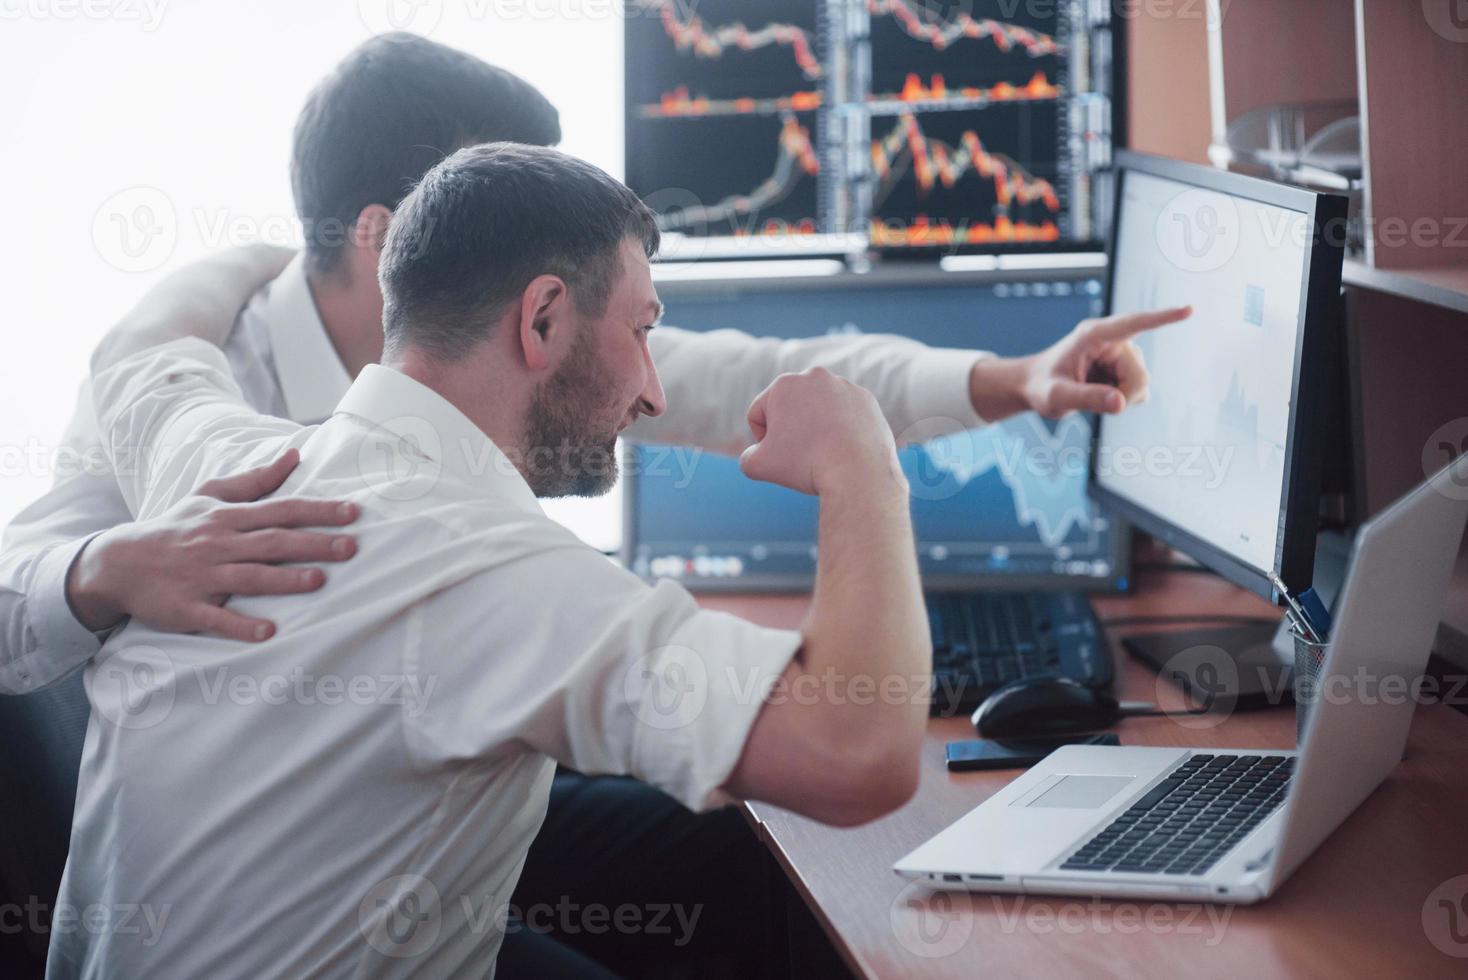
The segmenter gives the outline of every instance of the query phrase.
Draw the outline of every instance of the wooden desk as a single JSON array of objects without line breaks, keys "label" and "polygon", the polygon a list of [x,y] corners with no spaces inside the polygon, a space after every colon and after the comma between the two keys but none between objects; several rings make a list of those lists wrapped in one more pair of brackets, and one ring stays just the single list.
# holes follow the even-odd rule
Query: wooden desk
[{"label": "wooden desk", "polygon": [[[1455,923],[1428,898],[1444,881],[1468,873],[1468,717],[1444,705],[1419,707],[1403,764],[1270,900],[1251,907],[932,892],[893,873],[893,862],[1001,788],[1015,773],[947,773],[944,763],[945,742],[975,737],[966,719],[934,719],[923,750],[921,790],[906,808],[856,829],[836,830],[763,803],[748,806],[750,819],[853,971],[862,977],[1086,976],[1468,977],[1468,877],[1451,895],[1461,906]],[[1202,612],[1272,615],[1269,604],[1212,576],[1177,572],[1143,573],[1134,596],[1097,598],[1101,618]],[[1117,729],[1124,744],[1288,749],[1295,743],[1293,710],[1285,708],[1233,715],[1210,728],[1163,718],[1128,719]],[[705,603],[772,626],[797,627],[808,600],[793,596],[707,596]],[[1180,705],[1178,693],[1124,653],[1112,635],[1122,696]],[[1451,957],[1434,946],[1428,933],[1461,958]]]}]

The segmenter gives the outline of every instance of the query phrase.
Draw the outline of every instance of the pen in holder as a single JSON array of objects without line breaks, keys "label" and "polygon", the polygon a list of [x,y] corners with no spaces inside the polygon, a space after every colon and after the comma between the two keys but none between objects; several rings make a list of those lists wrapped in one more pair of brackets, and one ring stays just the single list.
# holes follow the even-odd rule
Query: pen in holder
[{"label": "pen in holder", "polygon": [[1328,641],[1320,641],[1305,636],[1292,627],[1289,632],[1294,646],[1293,694],[1296,706],[1297,736],[1297,747],[1302,745],[1310,711],[1320,696],[1323,681],[1322,670]]}]

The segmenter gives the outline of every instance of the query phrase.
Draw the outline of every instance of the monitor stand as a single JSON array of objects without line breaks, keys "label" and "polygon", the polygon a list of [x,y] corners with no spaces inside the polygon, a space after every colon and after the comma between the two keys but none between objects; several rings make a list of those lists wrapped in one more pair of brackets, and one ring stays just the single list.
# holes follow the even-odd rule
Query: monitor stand
[{"label": "monitor stand", "polygon": [[[1293,645],[1285,619],[1278,625],[1262,624],[1165,631],[1121,637],[1121,644],[1127,652],[1179,686],[1196,704],[1210,704],[1214,711],[1250,710],[1292,703]],[[1324,604],[1331,608],[1342,586],[1351,543],[1349,532],[1330,530],[1318,534],[1313,583]]]},{"label": "monitor stand", "polygon": [[1194,703],[1222,713],[1271,707],[1292,702],[1292,652],[1289,660],[1281,659],[1274,647],[1277,626],[1264,624],[1163,631],[1122,637],[1120,642],[1126,651],[1181,688]]}]

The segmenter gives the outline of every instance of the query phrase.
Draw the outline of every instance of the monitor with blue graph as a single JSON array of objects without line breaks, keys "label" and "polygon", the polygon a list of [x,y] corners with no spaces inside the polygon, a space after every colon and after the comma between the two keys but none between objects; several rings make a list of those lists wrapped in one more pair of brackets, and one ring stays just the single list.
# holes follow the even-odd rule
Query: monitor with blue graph
[{"label": "monitor with blue graph", "polygon": [[[1126,530],[1086,496],[1092,420],[1078,413],[1053,422],[1029,412],[981,429],[942,432],[900,451],[912,493],[912,512],[924,581],[930,587],[1089,591],[1125,589],[1128,573]],[[795,338],[837,333],[897,333],[932,345],[1018,355],[1043,349],[1101,308],[1103,285],[1096,272],[950,273],[927,267],[803,279],[660,282],[666,323],[696,331],[735,327],[766,336]],[[670,577],[696,588],[808,588],[814,575],[818,503],[813,497],[746,478],[735,459],[702,453],[692,466],[658,465],[669,453],[664,447],[639,446],[627,468],[625,556],[630,568],[648,578]]]}]

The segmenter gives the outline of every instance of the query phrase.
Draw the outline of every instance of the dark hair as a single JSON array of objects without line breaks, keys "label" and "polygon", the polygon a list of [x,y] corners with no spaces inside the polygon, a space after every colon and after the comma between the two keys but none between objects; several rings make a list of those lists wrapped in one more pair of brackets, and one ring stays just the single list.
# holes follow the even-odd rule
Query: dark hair
[{"label": "dark hair", "polygon": [[659,234],[654,216],[631,190],[593,165],[554,149],[498,142],[462,149],[430,170],[394,214],[379,267],[384,303],[385,344],[389,351],[411,344],[444,361],[461,355],[487,336],[489,330],[536,276],[553,273],[565,280],[578,310],[591,317],[602,314],[622,265],[620,247],[629,237],[639,242],[649,258],[658,250]]},{"label": "dark hair", "polygon": [[311,93],[297,121],[294,135],[291,173],[296,209],[305,227],[308,259],[314,272],[328,272],[337,265],[349,230],[364,207],[377,203],[394,210],[423,174],[447,155],[464,146],[500,140],[546,145],[560,142],[558,112],[540,92],[519,77],[462,52],[410,33],[378,35],[355,48]]}]

